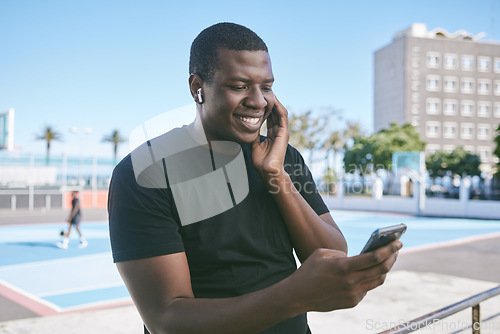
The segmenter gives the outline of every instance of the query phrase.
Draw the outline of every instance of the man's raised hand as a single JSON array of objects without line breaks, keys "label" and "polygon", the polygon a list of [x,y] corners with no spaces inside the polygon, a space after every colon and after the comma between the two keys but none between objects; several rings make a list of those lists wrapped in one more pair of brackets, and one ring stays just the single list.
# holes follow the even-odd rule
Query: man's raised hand
[{"label": "man's raised hand", "polygon": [[267,119],[267,139],[260,143],[260,138],[258,135],[252,146],[252,159],[254,165],[263,178],[267,179],[282,172],[283,170],[284,159],[288,143],[289,136],[288,125],[288,113],[285,107],[278,100],[275,95],[275,102],[271,112]]}]

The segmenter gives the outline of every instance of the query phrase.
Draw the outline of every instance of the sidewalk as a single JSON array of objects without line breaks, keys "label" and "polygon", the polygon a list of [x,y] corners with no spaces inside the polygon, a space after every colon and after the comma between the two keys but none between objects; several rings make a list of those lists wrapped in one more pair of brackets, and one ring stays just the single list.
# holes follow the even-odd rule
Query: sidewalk
[{"label": "sidewalk", "polygon": [[[398,270],[389,275],[385,284],[379,288],[370,292],[358,306],[352,309],[323,313],[313,312],[309,313],[309,321],[311,329],[314,334],[348,334],[377,333],[395,325],[405,322],[498,285],[494,283],[431,273],[418,273]],[[19,320],[0,323],[0,334],[27,334],[31,333],[44,334],[60,333],[83,334],[135,334],[142,333],[142,324],[139,316],[134,306],[118,308]],[[469,309],[445,320],[423,329],[418,333],[449,333],[466,326],[470,323],[471,313]],[[481,304],[481,315],[483,320],[496,313],[496,319],[483,323],[481,333],[486,334],[500,333],[500,297],[495,297],[489,301]]]}]

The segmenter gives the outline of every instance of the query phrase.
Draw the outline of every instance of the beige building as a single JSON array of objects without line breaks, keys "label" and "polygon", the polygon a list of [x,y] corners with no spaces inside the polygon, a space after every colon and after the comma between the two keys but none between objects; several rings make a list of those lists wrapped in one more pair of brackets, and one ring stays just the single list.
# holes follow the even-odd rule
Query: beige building
[{"label": "beige building", "polygon": [[458,146],[463,146],[466,150],[479,156],[486,170],[499,160],[492,154],[495,148],[494,139],[500,120],[500,43],[491,41],[480,41],[484,34],[473,35],[462,30],[452,33],[440,28],[428,31],[425,24],[414,24],[409,28],[396,34],[390,44],[376,51],[374,57],[374,127],[375,131],[385,128],[392,122],[413,124],[427,144],[426,153],[431,153],[437,150],[451,151]]}]

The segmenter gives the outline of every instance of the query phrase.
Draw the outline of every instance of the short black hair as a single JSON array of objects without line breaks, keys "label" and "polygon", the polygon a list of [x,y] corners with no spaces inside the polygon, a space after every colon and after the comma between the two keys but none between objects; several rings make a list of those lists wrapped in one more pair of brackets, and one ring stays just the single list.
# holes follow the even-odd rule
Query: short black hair
[{"label": "short black hair", "polygon": [[230,50],[243,51],[264,51],[268,52],[268,48],[264,42],[256,33],[244,26],[233,23],[223,22],[211,26],[205,29],[196,37],[191,46],[189,66],[189,70],[190,74],[197,74],[203,80],[208,83],[212,82],[215,72],[219,67],[217,51],[220,48],[225,48]]}]

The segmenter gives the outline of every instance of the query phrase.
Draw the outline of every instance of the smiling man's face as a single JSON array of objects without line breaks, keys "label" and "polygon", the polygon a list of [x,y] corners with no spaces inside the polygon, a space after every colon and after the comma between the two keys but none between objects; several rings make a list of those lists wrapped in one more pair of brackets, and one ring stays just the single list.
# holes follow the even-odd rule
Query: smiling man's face
[{"label": "smiling man's face", "polygon": [[243,143],[252,143],[259,134],[260,127],[273,108],[275,101],[272,86],[274,79],[269,54],[264,51],[239,51],[224,49],[218,49],[219,66],[215,73],[211,83],[204,83],[202,87],[204,102],[201,106],[200,117],[208,140],[222,140]]}]

